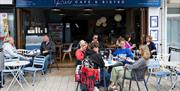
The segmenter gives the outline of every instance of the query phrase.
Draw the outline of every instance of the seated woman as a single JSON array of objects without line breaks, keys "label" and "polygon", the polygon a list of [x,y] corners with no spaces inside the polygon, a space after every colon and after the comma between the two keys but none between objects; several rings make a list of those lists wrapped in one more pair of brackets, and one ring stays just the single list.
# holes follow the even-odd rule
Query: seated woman
[{"label": "seated woman", "polygon": [[110,79],[112,83],[111,84],[109,87],[109,89],[117,89],[117,83],[122,82],[122,79],[124,72],[124,67],[126,68],[130,69],[126,72],[126,76],[131,77],[131,76],[130,74],[132,69],[137,69],[137,68],[146,66],[146,63],[149,58],[150,58],[150,54],[148,46],[144,45],[141,45],[139,48],[139,52],[141,56],[141,58],[139,60],[132,64],[125,64],[125,66],[123,67],[124,66],[121,66],[113,68],[112,72],[111,73],[111,79]]},{"label": "seated woman", "polygon": [[[119,47],[121,47],[117,49],[113,52],[113,56],[120,56],[123,61],[122,60],[123,64],[130,63],[126,60],[124,59],[129,58],[133,59],[133,55],[131,50],[130,49],[125,47],[125,42],[127,42],[123,39],[118,40],[119,42]],[[123,56],[120,55],[125,55]]]},{"label": "seated woman", "polygon": [[83,40],[82,40],[79,42],[80,48],[76,50],[75,55],[77,61],[76,62],[76,66],[79,65],[81,65],[81,63],[84,59],[85,57],[85,52],[87,48],[87,42]]},{"label": "seated woman", "polygon": [[130,43],[131,39],[131,35],[126,35],[125,38],[126,42],[125,43],[125,47],[131,49],[129,50],[133,50],[136,46],[135,44]]},{"label": "seated woman", "polygon": [[157,55],[156,47],[154,42],[152,41],[152,37],[151,36],[147,36],[146,39],[146,44],[149,48],[151,54],[151,58],[153,58],[153,55]]},{"label": "seated woman", "polygon": [[89,56],[90,61],[91,60],[94,65],[93,69],[94,67],[96,69],[100,68],[100,79],[101,79],[99,84],[100,86],[104,86],[103,82],[103,78],[105,75],[106,80],[106,84],[108,87],[108,84],[110,80],[109,81],[110,77],[110,74],[106,71],[104,71],[104,68],[105,64],[102,58],[102,57],[99,52],[99,47],[97,43],[91,43],[89,46],[90,50],[88,50],[92,52],[91,53]]},{"label": "seated woman", "polygon": [[6,38],[6,40],[4,42],[3,46],[2,46],[5,58],[20,58],[20,60],[30,60],[28,58],[24,56],[17,53],[17,50],[14,43],[14,39],[11,37],[10,37]]}]

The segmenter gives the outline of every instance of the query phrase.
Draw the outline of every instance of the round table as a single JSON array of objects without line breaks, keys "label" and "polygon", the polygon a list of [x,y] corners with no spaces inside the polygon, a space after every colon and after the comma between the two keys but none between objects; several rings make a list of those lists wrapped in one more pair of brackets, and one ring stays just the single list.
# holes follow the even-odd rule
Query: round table
[{"label": "round table", "polygon": [[6,61],[4,65],[9,67],[9,66],[13,67],[22,66],[26,65],[30,63],[29,61],[22,61],[16,60],[18,61],[7,62]]},{"label": "round table", "polygon": [[[21,70],[23,66],[24,66],[30,63],[29,61],[22,61],[16,60],[18,61],[5,62],[4,64],[6,68],[7,66],[8,70],[10,70],[13,76],[14,76],[11,82],[6,91],[10,90],[9,89],[15,81],[19,84],[24,91],[25,91],[25,90],[22,85],[22,84],[18,79],[19,76],[21,75],[21,76],[27,85],[29,86],[28,82],[26,80],[23,76],[22,74],[22,70]],[[17,70],[15,74],[11,71],[10,67],[17,67]]]}]

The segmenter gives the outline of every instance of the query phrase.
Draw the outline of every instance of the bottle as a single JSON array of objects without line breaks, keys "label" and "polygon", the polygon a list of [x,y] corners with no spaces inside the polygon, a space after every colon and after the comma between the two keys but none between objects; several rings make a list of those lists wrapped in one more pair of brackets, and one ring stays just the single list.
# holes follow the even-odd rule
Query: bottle
[{"label": "bottle", "polygon": [[47,28],[44,28],[44,33],[47,33]]},{"label": "bottle", "polygon": [[112,53],[112,52],[113,51],[109,50],[108,63],[112,63],[112,57],[113,59]]}]

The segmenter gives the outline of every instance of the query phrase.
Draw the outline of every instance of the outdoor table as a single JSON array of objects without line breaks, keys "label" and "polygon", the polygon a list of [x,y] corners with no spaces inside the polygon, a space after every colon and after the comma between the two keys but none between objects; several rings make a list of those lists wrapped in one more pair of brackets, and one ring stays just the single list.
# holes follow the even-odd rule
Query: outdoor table
[{"label": "outdoor table", "polygon": [[[5,63],[5,67],[7,67],[9,71],[10,69],[11,71],[10,67],[17,67],[17,72],[12,76],[14,76],[6,91],[9,91],[10,88],[15,81],[19,84],[24,91],[25,91],[24,86],[23,88],[22,84],[18,79],[19,76],[23,77],[22,78],[28,86],[30,86],[27,81],[23,76],[22,74],[22,70],[21,70],[23,66],[24,66],[30,63],[29,61],[22,61],[16,60],[18,61],[6,62]],[[12,70],[11,73],[13,74]]]},{"label": "outdoor table", "polygon": [[[180,67],[180,62],[168,62],[160,61],[160,65],[164,66],[168,66],[173,67],[174,72],[176,67]],[[180,81],[180,79],[178,79],[178,75],[176,75],[177,79],[174,81],[173,82],[173,83],[170,89],[169,90],[169,91],[173,91],[171,90],[175,87],[176,83]]]},{"label": "outdoor table", "polygon": [[105,59],[103,60],[105,64],[105,67],[113,66],[119,63],[118,61],[112,61],[114,60],[109,61]]}]

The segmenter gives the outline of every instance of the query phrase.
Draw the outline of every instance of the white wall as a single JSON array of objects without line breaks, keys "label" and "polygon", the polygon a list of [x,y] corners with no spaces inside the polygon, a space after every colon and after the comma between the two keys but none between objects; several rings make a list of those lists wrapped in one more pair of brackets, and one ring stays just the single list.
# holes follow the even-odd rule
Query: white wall
[{"label": "white wall", "polygon": [[[161,45],[159,44],[163,44],[161,39],[163,39],[161,35],[162,35],[161,26],[162,25],[161,22],[161,18],[160,7],[149,7],[148,10],[148,34],[152,36],[153,37],[153,41],[156,45],[158,53],[160,53],[162,49],[161,50]],[[156,23],[155,21],[153,24],[153,20],[151,19],[155,19],[150,17],[157,17],[157,24],[159,26],[155,27],[151,27],[151,23],[152,25],[155,23]],[[153,35],[151,34],[156,32],[150,32],[153,30],[157,30],[157,34],[153,34]]]}]

